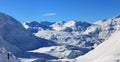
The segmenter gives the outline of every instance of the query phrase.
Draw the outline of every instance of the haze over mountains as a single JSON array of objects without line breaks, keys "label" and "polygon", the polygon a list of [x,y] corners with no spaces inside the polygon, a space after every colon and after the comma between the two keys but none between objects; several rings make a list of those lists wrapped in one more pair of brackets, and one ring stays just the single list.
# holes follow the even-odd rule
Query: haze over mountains
[{"label": "haze over mountains", "polygon": [[[113,41],[115,39],[119,40],[118,36],[119,38],[120,15],[108,19],[97,21],[99,22],[92,23],[77,21],[72,21],[64,22],[66,21],[50,22],[46,21],[40,22],[32,21],[34,22],[25,22],[21,23],[12,17],[3,13],[0,13],[0,40],[0,62],[6,62],[7,60],[7,55],[6,57],[7,52],[11,52],[13,59],[12,57],[11,61],[20,62],[18,61],[27,62],[44,62],[49,61],[53,62],[54,61],[52,60],[61,62],[61,59],[74,59],[79,62],[79,61],[86,62],[91,62],[89,61],[85,61],[91,54],[95,54],[96,56],[95,57],[99,56],[100,55],[96,55],[100,53],[101,55],[104,53],[102,52],[99,52],[104,50],[104,51],[108,48],[106,47],[110,47],[110,49],[108,50],[112,51],[111,49],[115,42],[117,43],[117,41]],[[96,58],[92,58],[90,59],[91,61],[92,62],[93,59],[97,61],[97,62],[101,62],[96,60],[100,57]],[[116,54],[120,52],[115,52],[116,50],[111,54],[111,56],[114,52]],[[119,46],[114,46],[114,48],[119,48]],[[83,59],[81,59],[82,57],[82,55],[85,55]],[[109,46],[106,45],[110,43],[108,42],[111,42]],[[102,56],[104,57],[106,57],[106,55]],[[110,61],[113,62],[114,59]],[[116,56],[116,57],[120,58],[117,56]],[[115,32],[116,34],[113,33]],[[96,50],[101,50],[99,51]],[[110,53],[105,53],[108,54]],[[17,58],[14,57],[16,56]],[[112,41],[110,40],[112,39]],[[102,45],[103,43],[103,47]],[[105,46],[106,48],[104,48]],[[80,55],[81,57],[79,57]],[[110,59],[112,59],[111,57]],[[117,31],[119,32],[116,32]],[[118,42],[119,44],[119,41]],[[102,49],[103,48],[105,49]],[[80,58],[77,58],[78,57]]]}]

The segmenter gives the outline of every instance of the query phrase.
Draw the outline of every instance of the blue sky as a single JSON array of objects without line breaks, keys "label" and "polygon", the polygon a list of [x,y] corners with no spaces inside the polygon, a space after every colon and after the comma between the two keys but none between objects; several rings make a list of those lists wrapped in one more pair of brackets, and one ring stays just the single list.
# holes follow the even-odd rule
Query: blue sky
[{"label": "blue sky", "polygon": [[12,16],[18,20],[22,22],[25,21],[51,21],[51,22],[63,20],[64,21],[75,20],[91,22],[95,22],[95,21],[111,17],[117,15],[119,15],[120,13],[120,0],[0,0],[0,12],[2,12],[8,14]]}]

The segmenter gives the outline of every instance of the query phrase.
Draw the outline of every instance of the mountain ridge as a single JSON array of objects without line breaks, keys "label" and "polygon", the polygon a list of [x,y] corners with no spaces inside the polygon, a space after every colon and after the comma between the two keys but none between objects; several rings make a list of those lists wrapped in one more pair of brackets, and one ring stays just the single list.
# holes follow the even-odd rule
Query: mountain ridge
[{"label": "mountain ridge", "polygon": [[[74,59],[85,54],[94,49],[100,44],[111,37],[111,36],[115,31],[120,30],[119,27],[120,21],[119,14],[118,16],[103,20],[101,20],[95,23],[90,23],[78,21],[58,22],[53,22],[53,23],[45,21],[46,22],[37,22],[35,21],[27,23],[28,22],[21,23],[12,17],[3,13],[0,13],[0,33],[1,39],[4,39],[1,42],[3,46],[2,47],[9,51],[14,55],[17,57],[21,58],[25,58],[36,59],[36,60],[34,61],[47,60],[51,60],[68,59]],[[40,59],[37,60],[37,58],[38,58]],[[2,57],[1,55],[0,57]],[[46,49],[48,50],[45,50]]]}]

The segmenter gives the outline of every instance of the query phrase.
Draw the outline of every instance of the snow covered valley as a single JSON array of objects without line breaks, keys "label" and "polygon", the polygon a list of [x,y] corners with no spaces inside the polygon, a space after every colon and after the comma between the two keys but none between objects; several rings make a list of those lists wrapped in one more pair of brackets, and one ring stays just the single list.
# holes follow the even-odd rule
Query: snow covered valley
[{"label": "snow covered valley", "polygon": [[7,54],[10,53],[10,62],[60,62],[64,61],[75,62],[120,62],[120,49],[119,51],[120,45],[119,47],[120,39],[120,15],[108,19],[97,21],[99,22],[92,23],[77,21],[71,20],[73,21],[64,22],[66,21],[50,22],[45,21],[41,22],[34,22],[36,21],[30,22],[25,22],[21,23],[12,17],[3,13],[0,13],[0,62],[7,62],[8,60]]}]

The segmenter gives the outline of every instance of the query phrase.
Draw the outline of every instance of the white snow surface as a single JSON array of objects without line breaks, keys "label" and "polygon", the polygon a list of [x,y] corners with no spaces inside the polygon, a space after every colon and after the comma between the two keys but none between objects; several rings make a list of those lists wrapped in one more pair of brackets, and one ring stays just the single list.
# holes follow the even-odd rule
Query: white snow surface
[{"label": "white snow surface", "polygon": [[62,25],[64,25],[64,22],[60,21],[56,23],[50,26],[53,27],[54,30],[59,31],[64,30],[66,28]]},{"label": "white snow surface", "polygon": [[76,21],[75,23],[75,21],[70,21],[68,22],[67,22],[63,25],[66,27],[71,27],[75,26]]},{"label": "white snow surface", "polygon": [[76,59],[77,61],[75,62],[119,62],[120,60],[120,35],[119,37],[120,33],[120,31],[118,28],[117,30],[109,39],[105,41],[94,49],[95,50],[90,51],[90,52],[83,56],[81,56]]},{"label": "white snow surface", "polygon": [[68,27],[74,27],[76,22],[75,21],[71,21],[67,22],[66,22],[61,21],[57,22],[54,24],[50,26],[53,27],[54,30],[58,31],[62,31],[66,29]]},{"label": "white snow surface", "polygon": [[22,24],[26,29],[30,28],[24,21]]},{"label": "white snow surface", "polygon": [[40,48],[36,50],[30,51],[28,52],[32,52],[43,53],[49,54],[56,57],[61,58],[67,58],[67,57],[71,52],[72,51],[67,49],[63,46],[52,46],[50,47],[46,47]]},{"label": "white snow surface", "polygon": [[39,59],[37,58],[18,58],[22,61],[20,62],[34,62],[32,61]]},{"label": "white snow surface", "polygon": [[[2,42],[3,40],[0,36],[0,62],[8,62],[8,56],[7,55],[9,52],[10,56],[10,62],[20,62],[15,56],[4,48],[5,44],[3,47]],[[10,46],[5,46],[8,47]]]}]

